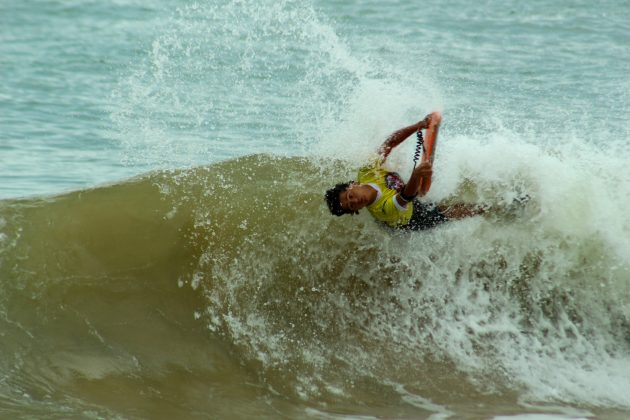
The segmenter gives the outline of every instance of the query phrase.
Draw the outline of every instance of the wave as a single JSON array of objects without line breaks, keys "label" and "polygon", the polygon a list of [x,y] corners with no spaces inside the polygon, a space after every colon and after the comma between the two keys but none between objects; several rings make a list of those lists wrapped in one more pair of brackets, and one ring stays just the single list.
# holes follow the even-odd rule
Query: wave
[{"label": "wave", "polygon": [[[156,380],[175,370],[190,378],[200,371],[214,379],[223,366],[237,366],[265,387],[300,400],[371,402],[416,395],[447,405],[459,398],[481,399],[489,393],[536,401],[548,400],[627,407],[630,311],[628,267],[604,236],[588,235],[549,222],[536,199],[517,214],[504,213],[458,221],[428,232],[400,234],[378,226],[366,214],[337,218],[329,215],[321,195],[329,185],[352,176],[343,162],[255,155],[188,170],[154,172],[122,183],[50,197],[0,202],[0,307],[6,339],[1,343],[3,372],[8,372],[2,395],[35,395],[42,401],[56,389],[92,402],[91,386],[98,382],[129,386],[130,377]],[[450,200],[502,200],[491,196],[492,185],[462,180]],[[522,180],[515,180],[512,187],[522,186]]]}]

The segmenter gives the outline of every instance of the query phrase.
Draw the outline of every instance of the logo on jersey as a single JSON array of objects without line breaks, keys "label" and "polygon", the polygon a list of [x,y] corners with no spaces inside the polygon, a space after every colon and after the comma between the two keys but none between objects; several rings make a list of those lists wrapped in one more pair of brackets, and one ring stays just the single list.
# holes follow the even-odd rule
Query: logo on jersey
[{"label": "logo on jersey", "polygon": [[388,172],[385,176],[385,182],[388,188],[393,189],[399,192],[403,189],[405,184],[404,183],[399,174],[395,172]]}]

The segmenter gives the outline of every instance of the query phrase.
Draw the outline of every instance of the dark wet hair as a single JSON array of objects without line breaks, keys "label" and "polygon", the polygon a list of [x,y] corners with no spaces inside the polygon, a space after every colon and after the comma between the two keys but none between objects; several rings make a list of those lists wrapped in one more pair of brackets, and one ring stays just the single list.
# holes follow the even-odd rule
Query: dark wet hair
[{"label": "dark wet hair", "polygon": [[334,187],[326,191],[325,196],[326,201],[331,214],[338,216],[341,216],[345,214],[357,214],[358,212],[342,208],[340,200],[340,194],[346,190],[353,181],[348,182],[336,184]]}]

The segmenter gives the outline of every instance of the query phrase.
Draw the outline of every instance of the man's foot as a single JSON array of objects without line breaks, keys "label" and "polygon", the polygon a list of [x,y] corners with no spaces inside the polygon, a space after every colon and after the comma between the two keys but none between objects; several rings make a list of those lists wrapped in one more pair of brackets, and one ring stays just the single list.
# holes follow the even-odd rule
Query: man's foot
[{"label": "man's foot", "polygon": [[497,216],[502,218],[506,217],[509,218],[516,217],[525,207],[531,200],[531,197],[527,194],[523,194],[513,199],[511,203],[506,205],[498,204],[494,204],[486,206],[484,208],[486,214],[491,215]]},{"label": "man's foot", "polygon": [[512,204],[508,205],[506,209],[508,212],[515,211],[524,206],[531,200],[531,198],[528,194],[524,194],[513,199]]}]

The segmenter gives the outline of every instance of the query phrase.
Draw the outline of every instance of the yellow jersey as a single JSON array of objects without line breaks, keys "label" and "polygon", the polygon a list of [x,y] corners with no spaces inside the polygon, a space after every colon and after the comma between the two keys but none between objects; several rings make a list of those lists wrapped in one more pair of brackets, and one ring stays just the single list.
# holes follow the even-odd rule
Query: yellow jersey
[{"label": "yellow jersey", "polygon": [[389,171],[383,167],[383,161],[382,156],[374,159],[367,165],[359,169],[357,178],[359,183],[369,185],[377,191],[377,196],[374,202],[366,207],[374,218],[392,227],[398,227],[408,224],[413,212],[413,203],[408,203],[404,206],[400,205],[395,197],[404,187],[404,183],[399,175],[395,172]]}]

